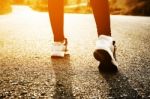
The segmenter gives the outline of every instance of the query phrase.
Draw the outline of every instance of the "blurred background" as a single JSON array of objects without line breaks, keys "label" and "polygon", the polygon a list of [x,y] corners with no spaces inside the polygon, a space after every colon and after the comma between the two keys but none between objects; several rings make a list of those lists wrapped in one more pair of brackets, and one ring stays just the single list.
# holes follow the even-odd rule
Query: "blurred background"
[{"label": "blurred background", "polygon": [[[115,14],[132,15],[137,15],[146,16],[150,16],[150,0],[109,0],[110,4],[110,10],[111,14]],[[0,0],[0,14],[4,14],[8,13],[12,11],[12,5],[25,5],[29,6],[33,9],[39,11],[47,11],[48,7],[47,2],[48,4],[48,0]],[[89,1],[91,0],[65,0],[65,12],[70,13],[90,13],[92,12],[90,6]]]}]

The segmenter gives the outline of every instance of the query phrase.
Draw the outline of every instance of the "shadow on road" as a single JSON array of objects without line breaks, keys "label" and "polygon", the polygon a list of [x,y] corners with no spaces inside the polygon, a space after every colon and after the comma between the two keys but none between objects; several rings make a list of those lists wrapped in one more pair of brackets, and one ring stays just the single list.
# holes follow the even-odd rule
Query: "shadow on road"
[{"label": "shadow on road", "polygon": [[109,94],[108,96],[117,99],[115,98],[119,99],[121,98],[130,99],[141,99],[142,97],[138,95],[138,92],[132,88],[132,87],[128,81],[128,79],[125,75],[120,72],[119,72],[115,74],[111,74],[101,73],[101,74],[108,84],[109,86]]},{"label": "shadow on road", "polygon": [[54,72],[55,72],[56,85],[55,86],[55,93],[53,97],[55,99],[74,99],[72,91],[72,71],[73,71],[70,64],[70,57],[65,57],[67,58],[59,59],[51,59]]}]

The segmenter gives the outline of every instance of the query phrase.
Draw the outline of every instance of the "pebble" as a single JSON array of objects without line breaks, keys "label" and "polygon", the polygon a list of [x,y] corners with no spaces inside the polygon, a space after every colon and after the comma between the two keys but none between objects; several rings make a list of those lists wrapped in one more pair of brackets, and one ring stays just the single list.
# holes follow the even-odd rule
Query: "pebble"
[{"label": "pebble", "polygon": [[48,96],[41,96],[38,98],[43,99],[48,99]]},{"label": "pebble", "polygon": [[35,96],[31,96],[31,99],[36,99],[36,97]]},{"label": "pebble", "polygon": [[91,97],[89,98],[91,99],[99,99],[99,97],[95,96]]},{"label": "pebble", "polygon": [[21,95],[26,95],[27,93],[27,91],[24,91],[19,94]]},{"label": "pebble", "polygon": [[124,94],[121,96],[126,97],[127,97],[127,94]]},{"label": "pebble", "polygon": [[107,98],[109,99],[115,99],[115,98],[110,96],[110,97]]},{"label": "pebble", "polygon": [[0,79],[0,84],[2,84],[2,81]]},{"label": "pebble", "polygon": [[17,85],[18,83],[17,82],[13,82],[12,85]]},{"label": "pebble", "polygon": [[0,99],[2,99],[6,97],[7,96],[1,93],[0,94]]},{"label": "pebble", "polygon": [[40,94],[42,95],[40,96],[45,96],[47,94],[44,92]]}]

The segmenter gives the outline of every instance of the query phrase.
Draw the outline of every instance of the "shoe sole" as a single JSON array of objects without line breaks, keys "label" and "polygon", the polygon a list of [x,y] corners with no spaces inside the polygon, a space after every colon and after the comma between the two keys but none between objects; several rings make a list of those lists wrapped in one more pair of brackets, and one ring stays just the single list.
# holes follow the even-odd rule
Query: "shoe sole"
[{"label": "shoe sole", "polygon": [[60,55],[56,54],[58,55],[51,55],[51,58],[57,58],[55,59],[60,58],[64,58],[66,56],[70,56],[70,55],[69,51],[67,51],[63,53],[63,56],[62,54]]},{"label": "shoe sole", "polygon": [[99,71],[110,72],[114,72],[118,71],[117,66],[116,66],[112,63],[112,59],[108,52],[102,49],[98,49],[96,50],[95,50],[93,54],[96,60],[99,61],[100,61],[99,70]]}]

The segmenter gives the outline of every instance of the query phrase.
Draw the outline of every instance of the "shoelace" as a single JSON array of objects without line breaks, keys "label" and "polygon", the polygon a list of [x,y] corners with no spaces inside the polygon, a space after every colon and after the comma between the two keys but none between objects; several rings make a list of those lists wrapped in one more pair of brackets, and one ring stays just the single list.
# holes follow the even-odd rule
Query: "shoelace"
[{"label": "shoelace", "polygon": [[117,49],[115,43],[117,42],[113,41],[114,50],[113,55],[115,59],[116,60],[117,60],[116,57],[116,51]]}]

